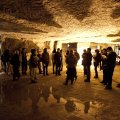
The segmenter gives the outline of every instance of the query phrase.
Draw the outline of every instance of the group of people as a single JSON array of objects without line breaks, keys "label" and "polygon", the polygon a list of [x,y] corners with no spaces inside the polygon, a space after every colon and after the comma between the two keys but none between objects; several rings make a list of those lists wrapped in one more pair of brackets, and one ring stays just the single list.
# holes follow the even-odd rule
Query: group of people
[{"label": "group of people", "polygon": [[86,50],[84,50],[83,56],[82,54],[83,60],[83,62],[82,63],[84,67],[84,75],[88,76],[87,77],[87,79],[85,79],[85,82],[90,82],[90,68],[92,59],[93,57],[93,62],[95,73],[95,74],[94,78],[98,78],[98,73],[97,68],[100,67],[100,70],[103,70],[103,80],[100,82],[106,86],[105,88],[108,89],[112,89],[112,78],[114,70],[116,63],[116,56],[117,56],[115,52],[113,51],[112,47],[108,47],[108,48],[102,50],[101,52],[101,54],[97,48],[95,51],[95,55],[93,55],[91,54],[91,50],[89,47],[86,52]]},{"label": "group of people", "polygon": [[[31,53],[30,58],[28,63],[27,56],[27,50],[26,48],[22,48],[21,57],[21,62],[20,59],[20,54],[19,50],[15,50],[14,52],[15,53],[11,55],[8,49],[2,54],[1,58],[4,68],[4,70],[7,74],[9,67],[10,63],[12,65],[13,75],[13,80],[20,79],[20,64],[22,67],[22,75],[26,75],[27,73],[27,66],[29,62],[30,74],[30,79],[32,83],[36,83],[37,81],[37,69],[39,72],[39,74],[43,74],[44,76],[48,76],[48,68],[50,61],[50,57],[49,53],[46,48],[44,48],[42,53],[40,50],[32,49],[31,48]],[[112,89],[112,78],[116,62],[116,54],[113,50],[112,47],[108,47],[108,48],[102,50],[100,54],[100,52],[97,48],[95,51],[95,53],[96,54],[92,55],[91,50],[91,48],[84,49],[82,56],[82,62],[85,79],[84,82],[90,82],[91,75],[89,74],[91,73],[90,68],[92,64],[92,60],[93,60],[94,70],[95,70],[95,74],[94,78],[98,78],[98,70],[97,72],[98,65],[102,71],[103,69],[103,80],[100,82],[105,85],[106,85],[105,89]],[[67,50],[65,57],[66,67],[67,68],[66,75],[67,73],[66,78],[65,85],[67,85],[69,81],[71,81],[71,85],[77,78],[77,69],[76,69],[78,61],[79,61],[80,57],[79,53],[76,51],[71,50]],[[53,74],[55,74],[57,76],[61,75],[61,72],[63,68],[63,54],[61,49],[59,48],[52,50],[52,66]]]}]

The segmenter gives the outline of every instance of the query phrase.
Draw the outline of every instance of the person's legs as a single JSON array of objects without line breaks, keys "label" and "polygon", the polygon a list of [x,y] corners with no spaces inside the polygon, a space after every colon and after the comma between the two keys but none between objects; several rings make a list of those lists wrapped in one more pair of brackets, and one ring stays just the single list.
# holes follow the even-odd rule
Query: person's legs
[{"label": "person's legs", "polygon": [[53,74],[56,74],[56,63],[54,61],[53,66]]},{"label": "person's legs", "polygon": [[15,69],[13,65],[13,80],[14,82],[16,78],[15,73],[16,70]]},{"label": "person's legs", "polygon": [[43,74],[45,77],[45,63],[43,63]]},{"label": "person's legs", "polygon": [[32,83],[33,83],[37,82],[35,81],[36,77],[36,68],[31,68],[31,73],[30,78]]},{"label": "person's legs", "polygon": [[90,65],[88,65],[86,66],[87,74],[87,80],[86,78],[85,82],[90,82]]},{"label": "person's legs", "polygon": [[40,74],[42,74],[41,63],[40,61],[38,64],[39,75]]},{"label": "person's legs", "polygon": [[56,62],[56,77],[58,74],[58,64]]},{"label": "person's legs", "polygon": [[71,73],[71,84],[73,84],[74,80],[74,79],[76,76],[76,68],[71,68],[70,75]]},{"label": "person's legs", "polygon": [[20,79],[20,77],[19,66],[13,66],[13,80],[16,80],[16,78]]},{"label": "person's legs", "polygon": [[37,68],[34,68],[34,79],[36,82],[37,78]]},{"label": "person's legs", "polygon": [[104,69],[103,72],[103,80],[100,82],[103,83],[105,86],[107,83],[107,69]]},{"label": "person's legs", "polygon": [[106,89],[112,89],[112,78],[114,70],[114,68],[110,68],[108,71],[107,78],[107,84]]},{"label": "person's legs", "polygon": [[88,65],[87,68],[87,80],[91,81],[90,80],[90,65]]},{"label": "person's legs", "polygon": [[76,81],[77,78],[77,70],[75,66],[74,71],[74,77]]},{"label": "person's legs", "polygon": [[58,67],[58,75],[62,75],[60,74],[61,68],[61,64],[59,64]]},{"label": "person's legs", "polygon": [[95,74],[94,78],[98,78],[98,76],[97,65],[94,65]]},{"label": "person's legs", "polygon": [[66,78],[65,85],[67,85],[69,80],[70,80],[70,68],[67,68],[67,73],[66,71],[67,77]]},{"label": "person's legs", "polygon": [[48,75],[48,63],[46,63],[46,68],[45,66],[46,70],[46,75]]},{"label": "person's legs", "polygon": [[87,75],[86,65],[83,66],[84,72],[84,76]]},{"label": "person's legs", "polygon": [[24,76],[25,72],[25,66],[22,62],[22,73]]}]

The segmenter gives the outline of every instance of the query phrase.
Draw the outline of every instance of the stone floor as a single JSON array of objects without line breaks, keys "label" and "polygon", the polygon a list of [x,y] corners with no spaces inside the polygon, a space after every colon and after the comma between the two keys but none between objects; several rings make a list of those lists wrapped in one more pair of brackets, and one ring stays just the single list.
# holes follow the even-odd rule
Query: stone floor
[{"label": "stone floor", "polygon": [[120,88],[115,87],[120,81],[120,66],[116,66],[113,78],[113,90],[105,90],[103,85],[99,82],[102,80],[102,71],[99,71],[99,79],[93,79],[94,75],[93,66],[91,69],[92,73],[91,77],[91,81],[90,83],[86,83],[84,82],[84,78],[82,70],[82,68],[78,66],[78,78],[74,83],[73,85],[69,84],[68,86],[63,85],[65,78],[66,74],[65,73],[65,68],[61,76],[56,76],[50,72],[49,71],[49,76],[46,76],[38,75],[39,81],[38,79],[38,83],[32,84],[30,83],[29,76],[22,76],[20,81],[12,81],[12,77],[4,74],[0,72],[0,120],[120,120]]}]

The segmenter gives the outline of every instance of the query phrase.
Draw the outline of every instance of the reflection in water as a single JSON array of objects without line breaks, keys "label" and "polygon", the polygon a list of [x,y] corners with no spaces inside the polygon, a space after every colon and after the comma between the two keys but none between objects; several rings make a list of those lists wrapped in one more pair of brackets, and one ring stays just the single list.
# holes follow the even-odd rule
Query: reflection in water
[{"label": "reflection in water", "polygon": [[61,97],[59,95],[53,94],[54,97],[57,101],[57,103],[60,103],[60,99]]},{"label": "reflection in water", "polygon": [[85,104],[84,113],[88,113],[88,112],[90,108],[90,102],[86,102],[85,101],[84,106]]},{"label": "reflection in water", "polygon": [[66,107],[67,112],[74,112],[76,108],[76,103],[75,105],[74,101],[70,100],[69,99],[65,105],[65,109]]},{"label": "reflection in water", "polygon": [[[47,120],[55,120],[58,118],[65,119],[66,115],[69,118],[71,114],[77,115],[77,118],[86,117],[86,112],[87,114],[88,112],[87,117],[91,116],[93,117],[96,113],[102,107],[101,103],[100,103],[96,101],[84,102],[86,103],[81,102],[79,99],[71,98],[65,99],[60,96],[54,91],[53,90],[51,86],[41,85],[37,84],[31,85],[23,85],[17,82],[17,83],[6,82],[4,85],[1,82],[0,85],[0,103],[3,105],[5,105],[1,115],[0,114],[0,118],[4,119],[4,120],[9,118],[10,116],[11,118],[11,120],[18,118],[17,120],[19,120],[19,118],[24,116],[25,115],[29,117],[26,119],[33,120],[30,117],[31,113],[34,116],[39,117],[34,120],[38,119],[47,118]],[[8,114],[6,117],[6,113]]]}]

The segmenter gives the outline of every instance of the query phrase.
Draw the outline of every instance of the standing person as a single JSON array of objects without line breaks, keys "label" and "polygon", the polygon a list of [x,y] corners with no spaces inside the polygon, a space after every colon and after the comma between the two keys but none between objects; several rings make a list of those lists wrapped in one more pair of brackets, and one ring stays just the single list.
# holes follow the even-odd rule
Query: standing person
[{"label": "standing person", "polygon": [[60,51],[62,59],[61,60],[61,64],[60,71],[64,70],[63,69],[63,57],[62,48]]},{"label": "standing person", "polygon": [[98,73],[97,69],[100,64],[100,68],[101,66],[101,54],[100,54],[98,49],[95,50],[95,55],[93,56],[94,64],[95,75],[94,78],[98,78]]},{"label": "standing person", "polygon": [[[79,53],[76,51],[75,50],[74,54],[77,60],[77,64],[78,62],[80,58],[80,57]],[[75,79],[77,79],[77,69],[75,69]],[[77,67],[77,66],[76,65],[76,67]]]},{"label": "standing person", "polygon": [[73,50],[70,50],[70,52],[68,56],[66,57],[67,71],[67,77],[65,83],[65,85],[67,85],[69,80],[71,80],[71,84],[73,84],[74,78],[76,73],[75,72],[77,71],[75,71],[77,63],[77,59],[73,53]]},{"label": "standing person", "polygon": [[15,50],[15,52],[13,56],[12,57],[11,63],[13,66],[13,81],[17,80],[16,79],[16,77],[19,81],[20,77],[20,70],[19,72],[20,65],[20,61],[19,54],[19,50]]},{"label": "standing person", "polygon": [[3,57],[3,62],[5,74],[6,72],[8,75],[9,64],[10,60],[9,62],[10,58],[10,53],[8,48],[7,50],[5,50],[2,57]]},{"label": "standing person", "polygon": [[37,81],[37,71],[38,63],[39,57],[38,59],[36,49],[31,49],[30,63],[30,75],[31,83],[36,83]]},{"label": "standing person", "polygon": [[87,75],[86,64],[85,65],[86,61],[86,52],[87,52],[85,48],[83,51],[82,58],[82,62],[84,74],[85,77]]},{"label": "standing person", "polygon": [[53,74],[55,74],[55,62],[54,58],[56,51],[56,50],[55,48],[52,52],[52,64],[53,70]]},{"label": "standing person", "polygon": [[103,80],[100,82],[105,85],[107,84],[107,83],[106,79],[107,81],[107,69],[108,71],[107,62],[107,49],[103,49],[102,52],[101,58],[102,62],[101,68],[103,71]]},{"label": "standing person", "polygon": [[86,65],[87,78],[83,81],[87,82],[90,82],[90,68],[92,59],[91,48],[87,48],[86,57],[85,65]]},{"label": "standing person", "polygon": [[62,56],[60,52],[60,48],[58,48],[57,51],[54,56],[54,60],[56,65],[56,76],[58,75],[62,75],[60,73],[61,64],[62,60]]},{"label": "standing person", "polygon": [[4,56],[4,52],[1,56],[1,71],[2,69],[5,73],[5,63]]},{"label": "standing person", "polygon": [[106,89],[112,89],[112,78],[115,66],[116,62],[116,54],[113,50],[112,47],[108,47],[107,50],[108,54],[107,55],[107,65],[108,69],[107,74],[107,82]]},{"label": "standing person", "polygon": [[39,74],[42,74],[42,55],[40,50],[38,50],[37,58],[38,57],[39,58],[38,65]]},{"label": "standing person", "polygon": [[44,48],[42,55],[42,59],[43,69],[43,73],[44,77],[45,75],[49,75],[48,72],[49,59],[49,53],[47,52],[47,48]]},{"label": "standing person", "polygon": [[26,52],[27,54],[27,49],[26,48],[22,48],[22,75],[26,75],[27,67],[27,57]]},{"label": "standing person", "polygon": [[[116,87],[120,88],[120,83],[118,83]],[[118,56],[119,60],[120,58],[120,56]],[[119,61],[119,66],[120,64],[120,60]]]}]

